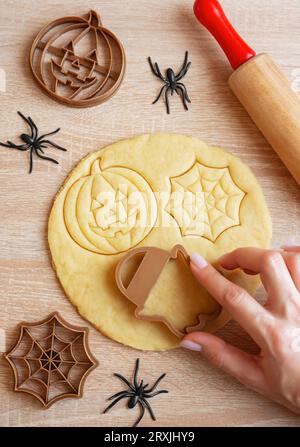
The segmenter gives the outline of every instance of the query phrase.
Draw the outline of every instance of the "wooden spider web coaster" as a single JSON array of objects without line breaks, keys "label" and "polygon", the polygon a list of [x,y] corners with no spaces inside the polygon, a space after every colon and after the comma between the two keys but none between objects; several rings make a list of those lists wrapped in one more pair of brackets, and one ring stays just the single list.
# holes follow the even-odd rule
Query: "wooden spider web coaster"
[{"label": "wooden spider web coaster", "polygon": [[87,343],[87,337],[88,329],[73,326],[69,324],[57,313],[53,313],[43,321],[35,323],[21,323],[19,338],[12,350],[5,357],[13,370],[15,382],[14,391],[24,392],[34,396],[47,408],[57,401],[67,397],[82,397],[84,383],[89,373],[98,366],[98,362],[92,355]]}]

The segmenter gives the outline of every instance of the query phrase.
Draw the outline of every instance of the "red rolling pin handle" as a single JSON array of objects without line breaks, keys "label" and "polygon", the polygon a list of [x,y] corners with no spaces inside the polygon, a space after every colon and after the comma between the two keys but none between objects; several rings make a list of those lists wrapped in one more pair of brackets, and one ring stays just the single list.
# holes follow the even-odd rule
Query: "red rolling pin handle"
[{"label": "red rolling pin handle", "polygon": [[250,47],[247,44],[241,37],[233,27],[227,18],[220,4],[217,0],[196,0],[194,6],[194,12],[198,20],[206,27],[219,43],[226,55],[233,69],[235,70],[244,63],[256,55],[255,51]]}]

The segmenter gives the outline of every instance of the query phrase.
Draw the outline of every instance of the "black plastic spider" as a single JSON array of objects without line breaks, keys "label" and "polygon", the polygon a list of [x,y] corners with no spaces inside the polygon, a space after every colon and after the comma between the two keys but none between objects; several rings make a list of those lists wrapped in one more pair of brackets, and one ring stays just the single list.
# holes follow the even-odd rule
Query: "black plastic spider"
[{"label": "black plastic spider", "polygon": [[30,163],[29,174],[31,174],[33,167],[33,154],[35,153],[37,157],[51,162],[57,164],[59,164],[57,160],[44,156],[44,150],[49,145],[66,152],[66,149],[44,138],[55,134],[61,130],[59,128],[50,133],[39,136],[38,133],[38,129],[31,117],[26,118],[22,113],[18,111],[18,113],[21,117],[30,127],[31,131],[31,135],[26,134],[22,134],[20,137],[25,144],[17,145],[8,140],[7,143],[0,143],[1,146],[16,149],[22,151],[30,151]]},{"label": "black plastic spider", "polygon": [[137,379],[139,367],[139,360],[137,358],[133,378],[133,383],[129,382],[125,377],[117,373],[113,374],[120,379],[128,386],[129,390],[122,391],[115,394],[108,399],[109,400],[116,399],[102,412],[105,413],[109,411],[109,410],[123,398],[129,398],[127,405],[129,409],[133,409],[138,403],[141,409],[141,413],[137,420],[134,424],[133,427],[137,426],[143,417],[145,412],[145,408],[149,411],[151,418],[155,421],[156,419],[154,415],[153,411],[150,405],[146,400],[159,394],[164,393],[168,393],[168,390],[161,390],[153,392],[157,387],[159,383],[167,374],[162,374],[156,381],[152,387],[148,389],[149,384],[143,385],[143,379],[138,385],[138,379]]},{"label": "black plastic spider", "polygon": [[157,63],[153,65],[152,61],[150,57],[148,59],[150,67],[154,75],[160,79],[165,83],[156,99],[153,104],[157,103],[165,90],[165,98],[167,113],[170,114],[170,110],[169,99],[168,95],[170,91],[173,97],[174,91],[182,98],[183,104],[186,110],[188,110],[187,102],[192,103],[188,95],[186,87],[183,83],[179,82],[187,73],[191,65],[191,62],[188,62],[188,51],[186,51],[184,63],[181,69],[176,76],[172,68],[168,68],[166,71],[166,77],[163,76],[161,72]]}]

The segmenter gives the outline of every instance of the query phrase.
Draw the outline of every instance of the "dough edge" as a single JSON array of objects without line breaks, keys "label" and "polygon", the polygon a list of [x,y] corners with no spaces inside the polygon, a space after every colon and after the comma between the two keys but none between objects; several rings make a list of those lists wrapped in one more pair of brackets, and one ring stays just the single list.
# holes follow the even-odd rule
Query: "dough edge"
[{"label": "dough edge", "polygon": [[[261,188],[256,178],[249,167],[245,164],[237,157],[217,146],[208,146],[201,140],[197,138],[173,133],[156,133],[152,134],[145,134],[123,139],[114,143],[108,145],[99,150],[90,152],[78,162],[76,166],[72,169],[59,189],[54,198],[48,222],[48,241],[50,249],[52,267],[65,294],[69,300],[74,306],[81,317],[82,317],[97,330],[102,334],[126,346],[132,347],[136,349],[148,351],[162,351],[177,348],[179,345],[179,340],[173,336],[161,343],[149,342],[146,346],[138,340],[128,340],[114,332],[114,334],[100,326],[90,318],[88,314],[70,295],[64,286],[54,259],[51,247],[52,243],[52,237],[51,220],[55,206],[62,193],[66,190],[71,181],[73,184],[78,175],[82,176],[82,169],[88,161],[94,160],[108,151],[116,147],[121,143],[130,142],[134,144],[142,141],[142,139],[160,136],[189,140],[198,144],[199,143],[212,150],[220,151],[228,161],[228,164],[233,164],[235,168],[242,166],[244,173],[250,174],[251,178],[247,183],[251,185],[253,191],[257,193],[257,201],[259,201],[262,208],[263,221],[267,232],[265,236],[266,242],[262,248],[268,248],[272,233],[272,225],[268,209]],[[209,328],[209,332],[214,332],[225,325],[231,319],[230,315],[225,312],[216,320],[212,322]],[[247,289],[250,293],[255,293],[261,281],[256,277],[250,279],[252,283]],[[159,323],[151,323],[149,324],[162,325]]]}]

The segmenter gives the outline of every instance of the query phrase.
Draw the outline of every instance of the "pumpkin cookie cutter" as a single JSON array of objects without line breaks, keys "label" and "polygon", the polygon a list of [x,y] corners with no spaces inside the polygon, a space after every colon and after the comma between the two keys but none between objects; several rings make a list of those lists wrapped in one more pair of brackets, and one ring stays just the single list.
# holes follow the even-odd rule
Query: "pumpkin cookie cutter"
[{"label": "pumpkin cookie cutter", "polygon": [[109,30],[103,27],[100,17],[97,12],[91,10],[86,17],[71,16],[59,18],[46,25],[37,35],[32,45],[30,53],[30,68],[35,79],[43,90],[52,98],[69,106],[78,107],[91,107],[102,103],[112,97],[118,90],[124,77],[126,64],[126,58],[123,46],[119,39]]},{"label": "pumpkin cookie cutter", "polygon": [[[137,306],[135,310],[135,316],[137,319],[155,322],[161,322],[165,324],[173,334],[180,338],[192,332],[196,331],[203,330],[208,322],[216,319],[220,317],[222,313],[222,307],[218,305],[217,310],[211,314],[202,314],[198,315],[199,324],[195,326],[187,326],[183,332],[177,329],[169,320],[164,317],[157,315],[148,316],[141,313],[152,290],[160,275],[167,264],[172,260],[176,260],[180,257],[185,263],[190,264],[190,257],[182,245],[176,245],[170,252],[156,247],[139,247],[128,252],[118,264],[115,273],[115,277],[118,288],[127,299]],[[123,282],[123,275],[126,264],[135,257],[140,255],[144,256],[126,288]]]},{"label": "pumpkin cookie cutter", "polygon": [[18,340],[12,349],[5,356],[14,373],[14,391],[27,393],[38,399],[44,407],[48,408],[56,402],[64,398],[73,397],[79,398],[83,396],[83,387],[89,373],[98,366],[98,362],[92,354],[87,342],[88,329],[71,325],[64,320],[56,311],[41,322],[30,323],[24,322],[19,325],[20,331]]}]

